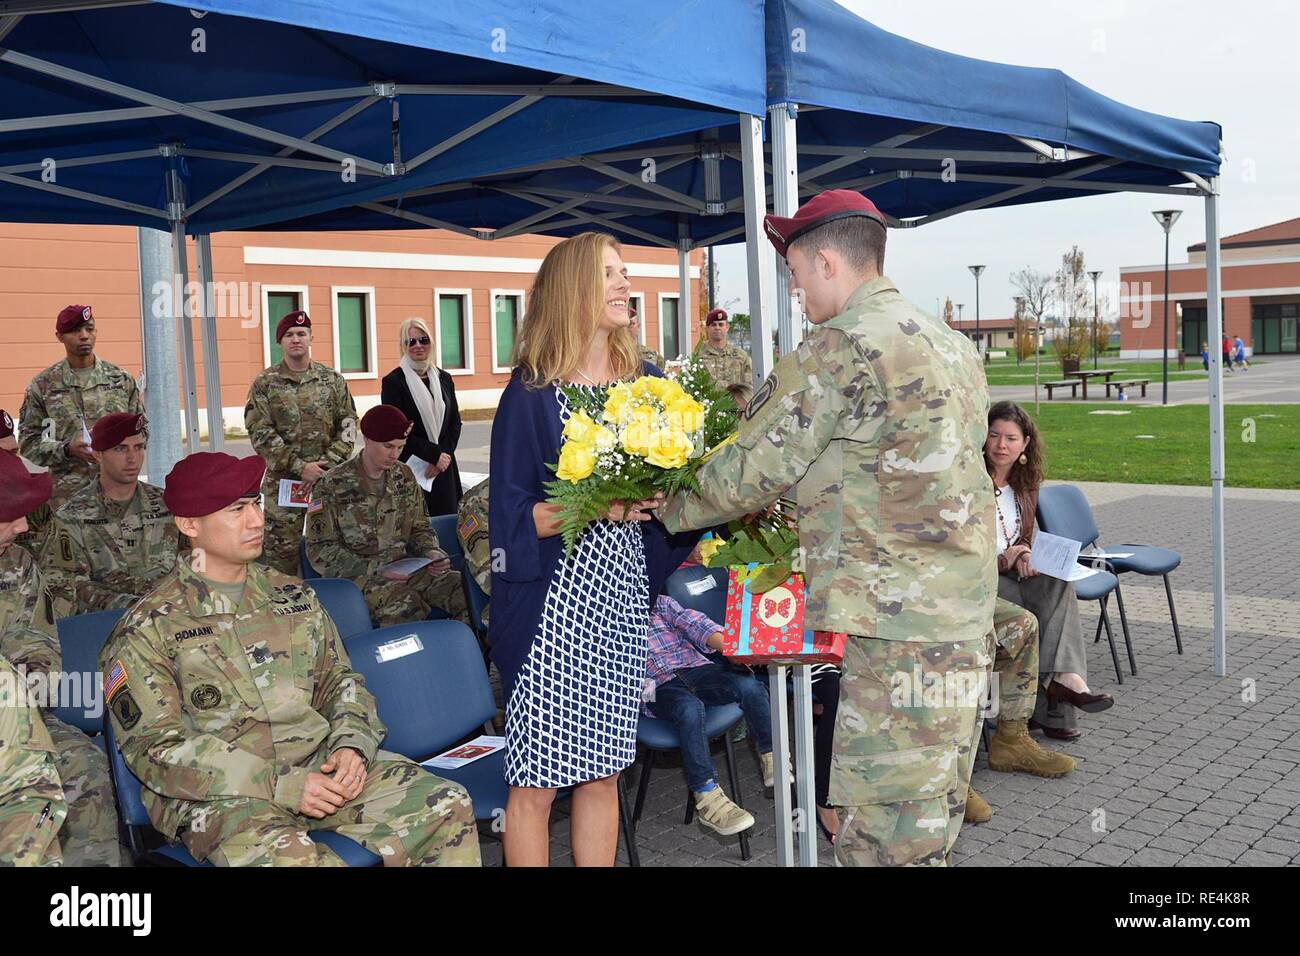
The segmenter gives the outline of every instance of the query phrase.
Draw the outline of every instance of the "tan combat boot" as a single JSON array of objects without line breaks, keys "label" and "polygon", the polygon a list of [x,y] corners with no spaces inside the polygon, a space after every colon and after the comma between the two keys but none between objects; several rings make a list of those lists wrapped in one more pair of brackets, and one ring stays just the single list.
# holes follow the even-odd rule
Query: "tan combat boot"
[{"label": "tan combat boot", "polygon": [[964,820],[967,823],[977,824],[989,821],[993,815],[993,809],[972,787],[968,787],[968,792],[965,805]]},{"label": "tan combat boot", "polygon": [[1029,734],[1026,721],[999,720],[997,730],[988,747],[989,766],[994,770],[1004,772],[1021,771],[1046,778],[1059,778],[1071,772],[1077,766],[1073,758],[1061,753],[1043,749]]},{"label": "tan combat boot", "polygon": [[719,786],[715,786],[705,794],[695,793],[696,811],[699,821],[705,826],[724,836],[734,835],[753,826],[755,821],[751,814],[730,800]]}]

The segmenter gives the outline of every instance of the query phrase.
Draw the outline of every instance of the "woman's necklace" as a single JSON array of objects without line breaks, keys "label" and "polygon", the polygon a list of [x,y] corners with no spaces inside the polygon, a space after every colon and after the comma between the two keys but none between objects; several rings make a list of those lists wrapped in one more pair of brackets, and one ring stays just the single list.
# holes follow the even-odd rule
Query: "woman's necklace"
[{"label": "woman's necklace", "polygon": [[577,368],[576,371],[579,376],[584,379],[590,384],[595,387],[600,387],[598,383],[585,373],[581,368]]},{"label": "woman's necklace", "polygon": [[[999,525],[1005,539],[1006,539],[1008,547],[1015,543],[1018,539],[1021,528],[1021,520],[1018,503],[1012,495],[1012,500],[1016,506],[1015,537],[1008,530],[1004,518],[1002,508],[995,505],[995,509]],[[995,496],[1000,498],[1003,489],[995,484]]]}]

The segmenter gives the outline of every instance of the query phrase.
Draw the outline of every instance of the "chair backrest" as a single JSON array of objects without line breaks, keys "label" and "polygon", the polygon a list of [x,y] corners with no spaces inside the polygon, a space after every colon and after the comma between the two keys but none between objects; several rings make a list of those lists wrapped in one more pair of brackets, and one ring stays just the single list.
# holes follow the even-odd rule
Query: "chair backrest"
[{"label": "chair backrest", "polygon": [[481,635],[486,635],[486,626],[483,621],[483,614],[489,603],[489,597],[482,589],[466,564],[462,569],[462,577],[469,615],[472,625],[477,633]]},{"label": "chair backrest", "polygon": [[474,635],[464,624],[449,619],[383,627],[349,639],[345,644],[353,669],[361,675],[377,702],[378,715],[388,730],[382,747],[415,760],[427,759],[469,735],[495,716],[496,708],[486,667]]},{"label": "chair backrest", "polygon": [[306,584],[315,592],[319,601],[334,622],[341,637],[345,639],[371,630],[373,626],[364,595],[361,590],[353,581],[341,578],[314,578]]},{"label": "chair backrest", "polygon": [[441,549],[450,557],[453,568],[458,570],[462,567],[464,555],[462,546],[457,532],[458,514],[432,516],[429,520],[430,526],[437,534]]},{"label": "chair backrest", "polygon": [[1037,526],[1048,533],[1079,541],[1085,549],[1096,541],[1100,533],[1085,497],[1079,488],[1069,485],[1055,485],[1040,489],[1036,516]]},{"label": "chair backrest", "polygon": [[300,570],[301,576],[304,580],[308,580],[320,578],[320,574],[313,568],[308,558],[306,540],[305,538],[300,538]]},{"label": "chair backrest", "polygon": [[125,613],[125,607],[61,618],[56,624],[62,659],[62,672],[76,679],[62,682],[59,692],[60,706],[54,708],[54,714],[63,722],[73,726],[92,736],[103,731],[104,718],[102,708],[97,716],[88,716],[86,706],[74,706],[65,699],[69,691],[80,689],[83,702],[97,700],[102,681],[99,677],[98,656],[113,628]]},{"label": "chair backrest", "polygon": [[152,825],[142,799],[142,783],[126,763],[117,746],[111,719],[104,719],[104,726],[106,749],[109,760],[119,816],[126,827],[148,827]]},{"label": "chair backrest", "polygon": [[680,568],[667,578],[666,594],[680,605],[706,614],[721,627],[725,625],[725,618],[729,575],[726,568],[711,569],[697,564]]}]

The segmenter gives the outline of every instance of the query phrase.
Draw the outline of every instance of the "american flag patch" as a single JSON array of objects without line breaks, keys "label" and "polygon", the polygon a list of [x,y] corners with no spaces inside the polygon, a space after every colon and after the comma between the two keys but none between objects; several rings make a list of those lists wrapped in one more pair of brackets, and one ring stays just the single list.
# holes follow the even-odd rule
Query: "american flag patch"
[{"label": "american flag patch", "polygon": [[323,510],[323,502],[320,500],[313,500],[308,505],[307,510],[307,514],[313,514]]},{"label": "american flag patch", "polygon": [[467,514],[460,524],[458,530],[459,534],[463,539],[467,539],[479,529],[479,523],[475,514]]},{"label": "american flag patch", "polygon": [[104,687],[105,701],[111,701],[113,695],[125,685],[127,680],[127,672],[121,661],[117,659],[106,677]]}]

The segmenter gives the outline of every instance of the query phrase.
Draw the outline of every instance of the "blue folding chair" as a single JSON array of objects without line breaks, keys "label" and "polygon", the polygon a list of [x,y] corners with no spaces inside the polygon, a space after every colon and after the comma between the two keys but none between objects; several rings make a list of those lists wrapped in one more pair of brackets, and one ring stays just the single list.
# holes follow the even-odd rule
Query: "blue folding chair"
[{"label": "blue folding chair", "polygon": [[726,605],[729,579],[728,569],[722,568],[712,569],[699,565],[690,565],[678,569],[668,577],[666,589],[668,596],[682,606],[706,614],[721,627],[725,626]]},{"label": "blue folding chair", "polygon": [[[1101,534],[1079,489],[1066,485],[1045,487],[1040,490],[1036,515],[1038,527],[1051,534],[1079,541],[1085,548],[1095,543]],[[1110,593],[1115,592],[1132,675],[1137,674],[1133,648],[1117,576],[1109,571],[1098,570],[1096,574],[1074,582],[1077,597],[1082,600],[1098,600],[1100,604],[1100,616],[1094,642],[1100,641],[1101,629],[1105,626],[1118,683],[1124,683],[1107,608]]]},{"label": "blue folding chair", "polygon": [[302,580],[308,580],[320,578],[321,576],[313,567],[310,562],[307,552],[306,538],[300,538],[300,568]]},{"label": "blue folding chair", "polygon": [[[57,623],[58,638],[61,652],[63,673],[82,675],[79,686],[88,690],[92,683],[99,684],[98,656],[113,628],[125,613],[125,607],[61,618]],[[63,703],[53,709],[55,716],[64,723],[76,727],[91,737],[102,733],[104,721],[102,712],[96,717],[89,716],[85,707],[76,707]]]},{"label": "blue folding chair", "polygon": [[428,522],[437,535],[440,547],[449,557],[453,568],[459,571],[463,564],[464,556],[463,549],[457,532],[458,514],[431,516]]},{"label": "blue folding chair", "polygon": [[466,563],[462,568],[462,577],[470,618],[473,628],[482,641],[487,642],[487,627],[483,620],[483,615],[489,605],[489,597],[482,589]]},{"label": "blue folding chair", "polygon": [[[376,698],[379,718],[388,729],[383,748],[417,761],[424,761],[476,733],[496,716],[496,707],[487,671],[476,639],[468,627],[458,621],[440,620],[385,627],[349,638],[345,643],[353,668],[364,677],[366,686]],[[492,821],[505,809],[508,792],[504,774],[504,751],[498,751],[456,770],[434,769],[435,775],[462,784],[470,794],[477,820]]]},{"label": "blue folding chair", "polygon": [[[126,763],[117,746],[111,719],[105,719],[104,725],[111,776],[119,817],[126,832],[128,846],[136,866],[211,867],[211,862],[199,863],[182,843],[169,844],[153,827],[142,799],[142,783]],[[312,840],[330,848],[350,867],[382,866],[382,859],[353,840],[335,831],[308,831]]]},{"label": "blue folding chair", "polygon": [[313,590],[324,609],[334,622],[340,636],[344,639],[369,631],[373,627],[368,607],[361,589],[351,580],[340,578],[318,578],[308,581],[307,586]]}]

